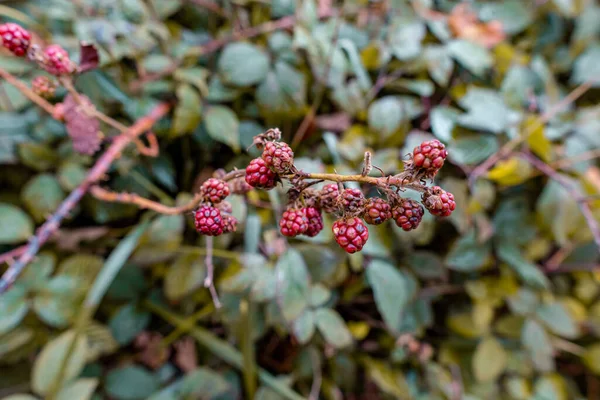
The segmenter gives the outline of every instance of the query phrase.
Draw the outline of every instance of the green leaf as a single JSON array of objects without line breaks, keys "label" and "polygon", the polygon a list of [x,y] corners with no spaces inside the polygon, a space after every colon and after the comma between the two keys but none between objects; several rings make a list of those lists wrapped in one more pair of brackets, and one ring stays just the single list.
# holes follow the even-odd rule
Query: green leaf
[{"label": "green leaf", "polygon": [[537,310],[537,317],[547,326],[549,330],[558,335],[568,338],[576,338],[579,334],[578,326],[563,304],[558,302],[554,302],[547,304],[542,304]]},{"label": "green leaf", "polygon": [[321,306],[329,300],[331,296],[331,293],[329,289],[323,285],[319,283],[312,286],[310,292],[310,298],[309,302],[311,307],[317,307]]},{"label": "green leaf", "polygon": [[28,394],[16,394],[5,397],[3,397],[2,400],[38,400],[38,398]]},{"label": "green leaf", "polygon": [[363,362],[367,373],[369,377],[381,390],[397,399],[407,399],[411,398],[409,387],[403,376],[399,373],[394,371],[388,366],[382,362],[366,358]]},{"label": "green leaf", "polygon": [[172,136],[179,136],[184,134],[193,132],[200,122],[202,109],[202,105],[200,96],[192,86],[188,84],[180,84],[177,88],[176,95],[177,93],[178,103],[174,113],[174,118],[171,133]]},{"label": "green leaf", "polygon": [[56,400],[90,400],[98,384],[98,378],[84,378],[76,381],[67,386],[62,388],[56,396]]},{"label": "green leaf", "polygon": [[537,288],[547,289],[550,288],[550,283],[548,279],[536,265],[525,259],[517,246],[504,240],[498,244],[497,249],[498,257],[512,268],[520,277],[524,282]]},{"label": "green leaf", "polygon": [[275,70],[269,72],[266,77],[257,88],[256,93],[257,104],[264,115],[276,115],[289,118],[303,112],[306,104],[306,80],[304,75],[284,62],[280,61],[275,64]]},{"label": "green leaf", "polygon": [[553,349],[551,341],[543,327],[536,321],[532,319],[528,319],[525,323],[523,327],[521,339],[524,347],[527,351],[536,368],[541,371],[548,371],[554,369]]},{"label": "green leaf", "polygon": [[179,256],[168,270],[164,282],[164,288],[165,296],[171,301],[180,299],[190,293],[195,289],[202,287],[203,282],[206,275],[206,270],[203,259],[197,255],[193,254],[187,254]]},{"label": "green leaf", "polygon": [[240,86],[250,86],[261,82],[265,77],[268,71],[269,63],[269,59],[266,53],[256,46],[245,42],[235,42],[227,45],[222,52],[218,62],[218,70],[224,83]]},{"label": "green leaf", "polygon": [[478,270],[482,268],[490,256],[491,254],[491,242],[479,243],[475,230],[471,230],[453,243],[446,257],[446,265],[452,269],[465,272]]},{"label": "green leaf", "polygon": [[600,81],[598,78],[600,75],[600,45],[593,45],[576,58],[574,65],[571,79],[574,84],[582,84],[588,81],[593,81],[593,87],[600,87]]},{"label": "green leaf", "polygon": [[239,152],[240,150],[239,133],[239,121],[235,113],[229,108],[225,106],[211,106],[207,111],[205,117],[205,122],[208,133],[214,140],[229,145],[234,151]]},{"label": "green leaf", "polygon": [[[570,237],[582,229],[587,229],[587,225],[584,220],[574,196],[560,184],[554,180],[549,180],[539,197],[536,206],[536,210],[539,215],[544,226],[551,231],[556,241],[559,245],[566,246],[570,241]],[[575,180],[565,175],[561,175],[566,181],[570,182],[575,189],[581,193],[579,185]]]},{"label": "green leaf", "polygon": [[432,252],[422,251],[415,251],[408,257],[408,264],[416,275],[424,279],[443,279],[447,274],[443,261],[439,256]]},{"label": "green leaf", "polygon": [[19,208],[9,204],[0,203],[0,225],[2,228],[0,231],[0,244],[13,244],[21,242],[33,235],[33,230],[34,226],[33,222],[29,216]]},{"label": "green leaf", "polygon": [[369,106],[368,113],[368,120],[370,128],[380,133],[385,138],[389,137],[398,131],[402,122],[405,118],[405,112],[403,108],[402,103],[397,96],[385,96],[375,101]]},{"label": "green leaf", "polygon": [[75,330],[69,330],[47,343],[35,361],[32,373],[31,384],[33,391],[40,395],[46,395],[59,378],[59,366],[63,364],[66,357],[69,357],[62,379],[62,383],[65,384],[80,374],[86,362],[86,354],[88,346],[86,337],[82,335],[76,335]]},{"label": "green leaf", "polygon": [[58,181],[53,175],[47,174],[42,174],[34,177],[25,185],[21,193],[21,197],[23,202],[33,217],[35,221],[39,222],[43,221],[56,210],[64,198],[64,193]]},{"label": "green leaf", "polygon": [[72,321],[79,307],[82,296],[82,284],[76,277],[64,275],[58,275],[49,280],[39,291],[33,302],[33,308],[40,319],[51,326],[59,328],[64,328]]},{"label": "green leaf", "polygon": [[130,303],[120,308],[117,312],[110,320],[108,324],[113,336],[120,345],[127,345],[142,331],[147,327],[150,321],[151,317],[150,313],[138,310],[134,304]]},{"label": "green leaf", "polygon": [[64,190],[71,191],[81,184],[86,177],[87,171],[81,164],[69,161],[62,164],[59,168],[57,172],[57,176],[60,183]]},{"label": "green leaf", "polygon": [[508,34],[512,35],[522,32],[532,22],[534,6],[530,3],[524,2],[520,0],[505,0],[501,3],[482,3],[479,12],[479,17],[484,21],[499,21],[502,25],[502,30]]},{"label": "green leaf", "polygon": [[0,295],[0,335],[7,333],[20,323],[27,313],[29,307],[27,299],[27,292],[22,286],[18,285],[13,287],[8,291]]},{"label": "green leaf", "polygon": [[426,33],[426,29],[424,23],[418,20],[408,21],[404,19],[396,19],[389,31],[389,41],[393,55],[400,60],[409,60],[419,55],[421,51],[421,43]]},{"label": "green leaf", "polygon": [[35,258],[23,272],[18,281],[19,285],[29,291],[34,290],[36,291],[42,289],[49,280],[49,277],[54,270],[56,262],[56,258],[53,253],[42,252]]},{"label": "green leaf", "polygon": [[343,319],[336,311],[326,308],[319,308],[314,313],[315,323],[320,332],[329,344],[336,348],[342,348],[352,344],[352,336]]},{"label": "green leaf", "polygon": [[429,74],[434,81],[439,85],[445,87],[448,83],[454,68],[454,62],[447,48],[443,46],[435,45],[431,45],[426,47],[423,55],[426,61]]},{"label": "green leaf", "polygon": [[508,358],[504,349],[498,340],[493,337],[489,337],[482,340],[478,345],[473,356],[472,365],[473,371],[477,380],[483,382],[495,381],[502,373],[506,367]]},{"label": "green leaf", "polygon": [[158,389],[159,383],[155,377],[144,369],[137,366],[126,366],[121,368],[117,368],[110,371],[106,377],[105,388],[106,392],[112,397],[119,400],[133,400],[144,399],[148,397]]},{"label": "green leaf", "polygon": [[48,146],[42,143],[30,142],[18,144],[19,156],[23,164],[37,171],[45,171],[55,166],[58,160],[58,158],[54,151]]},{"label": "green leaf", "polygon": [[366,276],[369,284],[373,291],[377,307],[388,327],[393,331],[399,331],[401,325],[403,313],[409,299],[407,295],[408,284],[406,279],[401,272],[397,270],[394,266],[384,261],[378,260],[373,260],[366,269]]},{"label": "green leaf", "polygon": [[459,114],[458,110],[445,106],[437,106],[431,109],[430,116],[432,131],[437,138],[446,143],[452,141],[452,132],[456,124]]},{"label": "green leaf", "polygon": [[448,146],[449,159],[453,162],[462,165],[473,165],[478,164],[487,159],[499,149],[498,140],[494,135],[483,133],[478,134],[463,136],[452,142]]},{"label": "green leaf", "polygon": [[496,91],[477,87],[471,86],[466,94],[459,101],[460,105],[465,108],[468,112],[458,117],[458,124],[474,130],[486,130],[497,134],[503,132],[511,123],[515,121],[515,114],[507,107],[502,98]]},{"label": "green leaf", "polygon": [[278,296],[282,297],[282,309],[283,317],[288,321],[292,321],[300,316],[307,307],[310,293],[309,279],[310,279],[304,260],[298,251],[292,248],[289,248],[278,260],[275,268],[277,276]]},{"label": "green leaf", "polygon": [[584,355],[583,354],[582,359],[586,366],[595,374],[600,374],[600,343],[594,343],[586,348]]},{"label": "green leaf", "polygon": [[194,85],[202,94],[203,98],[204,97],[208,96],[209,90],[207,83],[207,80],[210,75],[210,71],[204,68],[198,67],[190,67],[192,68],[177,69],[174,74],[174,78],[177,80]]},{"label": "green leaf", "polygon": [[466,40],[454,40],[447,44],[448,51],[453,58],[466,69],[475,75],[480,76],[484,75],[488,68],[492,67],[493,63],[493,59],[489,51],[480,45]]},{"label": "green leaf", "polygon": [[300,344],[304,344],[308,343],[314,334],[315,328],[315,313],[311,310],[307,309],[295,320],[293,322],[293,332],[296,338]]}]

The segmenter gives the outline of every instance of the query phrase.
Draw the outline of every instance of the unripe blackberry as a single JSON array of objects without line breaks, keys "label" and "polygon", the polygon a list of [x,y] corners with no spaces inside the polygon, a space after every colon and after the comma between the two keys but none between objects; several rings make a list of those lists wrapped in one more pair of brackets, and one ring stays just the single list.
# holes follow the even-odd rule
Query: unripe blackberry
[{"label": "unripe blackberry", "polygon": [[275,187],[277,182],[277,175],[266,165],[265,161],[261,158],[256,158],[250,162],[246,169],[246,173],[245,178],[246,182],[251,186],[257,188],[261,188],[267,190],[271,189]]},{"label": "unripe blackberry", "polygon": [[224,227],[223,232],[226,233],[232,233],[236,231],[238,222],[236,218],[230,215],[224,214],[223,217],[223,221]]},{"label": "unripe blackberry", "polygon": [[38,95],[44,98],[49,99],[54,97],[55,91],[57,86],[55,81],[44,75],[40,75],[35,77],[32,81],[32,90]]},{"label": "unripe blackberry", "polygon": [[252,186],[251,186],[246,182],[245,178],[237,178],[228,182],[228,184],[230,188],[230,192],[234,194],[245,194],[252,190]]},{"label": "unripe blackberry", "polygon": [[323,210],[328,213],[332,213],[338,211],[337,200],[339,196],[339,191],[338,186],[336,183],[324,185],[319,194],[320,201],[320,205]]},{"label": "unripe blackberry", "polygon": [[397,226],[401,228],[405,231],[409,231],[417,228],[421,221],[424,213],[423,207],[417,202],[411,199],[401,199],[394,206],[392,209],[392,216]]},{"label": "unripe blackberry", "polygon": [[313,207],[306,207],[302,209],[308,219],[308,226],[306,232],[304,233],[306,236],[313,237],[319,234],[323,228],[323,221],[321,213],[317,208]]},{"label": "unripe blackberry", "polygon": [[21,57],[25,56],[31,43],[31,33],[19,25],[14,23],[5,23],[0,26],[0,37],[2,41],[2,45],[15,55]]},{"label": "unripe blackberry", "polygon": [[436,186],[429,188],[423,193],[422,198],[423,203],[430,213],[437,216],[447,217],[455,210],[456,206],[452,193],[447,192],[438,186]]},{"label": "unripe blackberry", "polygon": [[56,76],[67,75],[74,73],[76,69],[76,65],[71,60],[67,51],[57,44],[52,44],[44,49],[43,54],[43,68],[49,73]]},{"label": "unripe blackberry", "polygon": [[195,226],[197,231],[202,234],[209,236],[217,236],[223,233],[225,226],[224,221],[219,210],[211,205],[202,205],[195,213]]},{"label": "unripe blackberry", "polygon": [[306,232],[308,228],[308,219],[303,209],[292,208],[285,210],[280,220],[280,231],[284,236],[289,237],[294,237],[298,235]]},{"label": "unripe blackberry", "polygon": [[445,145],[438,140],[430,140],[422,143],[413,149],[413,161],[415,166],[418,167],[428,169],[439,169],[442,167],[447,156],[447,152],[445,149]]},{"label": "unripe blackberry", "polygon": [[271,168],[277,173],[284,174],[290,171],[294,161],[294,154],[291,148],[286,143],[280,142],[266,142],[264,148],[262,155],[262,158],[270,168]]},{"label": "unripe blackberry", "polygon": [[361,250],[367,241],[369,236],[368,229],[361,219],[357,217],[348,218],[337,220],[333,225],[332,229],[336,242],[347,252],[351,254]]},{"label": "unripe blackberry", "polygon": [[384,222],[392,217],[391,208],[390,204],[385,200],[381,198],[371,198],[368,199],[363,212],[363,219],[369,224],[378,225]]},{"label": "unripe blackberry", "polygon": [[337,200],[339,205],[343,211],[351,215],[353,214],[362,213],[366,200],[362,192],[358,189],[347,188],[343,190]]},{"label": "unripe blackberry", "polygon": [[227,201],[223,201],[215,205],[216,209],[217,207],[221,213],[231,214],[233,210],[232,205],[232,204]]},{"label": "unripe blackberry", "polygon": [[216,204],[220,202],[226,198],[230,193],[229,187],[225,181],[215,178],[210,178],[202,184],[200,191],[202,195],[206,200]]}]

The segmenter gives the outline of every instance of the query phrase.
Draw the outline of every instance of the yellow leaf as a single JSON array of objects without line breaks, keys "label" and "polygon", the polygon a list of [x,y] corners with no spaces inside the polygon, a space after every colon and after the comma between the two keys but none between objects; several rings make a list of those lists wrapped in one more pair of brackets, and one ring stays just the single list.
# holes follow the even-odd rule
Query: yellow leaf
[{"label": "yellow leaf", "polygon": [[477,380],[481,382],[493,381],[503,372],[507,364],[507,355],[504,349],[498,340],[492,337],[488,337],[479,343],[475,351],[472,361],[472,366],[474,374]]},{"label": "yellow leaf", "polygon": [[585,307],[581,302],[576,299],[572,297],[566,297],[560,300],[560,301],[566,309],[575,322],[584,322],[587,318],[587,311]]},{"label": "yellow leaf", "polygon": [[519,157],[512,157],[510,159],[498,162],[494,168],[489,171],[487,177],[491,180],[501,185],[510,186],[518,185],[526,181],[531,176],[532,168],[528,162]]},{"label": "yellow leaf", "polygon": [[365,338],[369,333],[370,331],[370,327],[366,322],[358,321],[355,322],[353,321],[347,323],[348,328],[350,331],[353,337],[357,340],[361,340]]},{"label": "yellow leaf", "polygon": [[549,162],[552,154],[552,149],[551,142],[545,137],[543,124],[539,121],[537,117],[531,116],[525,120],[523,127],[523,132],[528,135],[527,138],[527,142],[532,152],[545,162]]},{"label": "yellow leaf", "polygon": [[476,338],[482,335],[486,331],[480,326],[476,325],[473,319],[473,315],[469,312],[464,312],[451,315],[447,318],[447,326],[453,331],[465,337],[470,338]]}]

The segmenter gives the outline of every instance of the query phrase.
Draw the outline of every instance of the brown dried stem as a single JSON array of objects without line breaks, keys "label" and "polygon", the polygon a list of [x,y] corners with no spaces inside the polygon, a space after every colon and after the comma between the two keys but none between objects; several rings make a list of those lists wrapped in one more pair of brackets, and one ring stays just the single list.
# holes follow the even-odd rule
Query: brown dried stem
[{"label": "brown dried stem", "polygon": [[134,141],[136,145],[138,152],[143,155],[150,157],[157,157],[159,153],[159,149],[158,142],[156,136],[153,132],[148,132],[146,135],[149,143],[147,147],[140,138],[135,138]]},{"label": "brown dried stem", "polygon": [[204,287],[209,289],[212,299],[216,309],[220,309],[221,305],[214,283],[214,277],[213,250],[213,236],[206,236],[206,250],[205,263],[207,270],[207,275],[204,281]]},{"label": "brown dried stem", "polygon": [[4,69],[0,68],[0,76],[10,84],[17,88],[20,92],[33,102],[43,109],[49,114],[55,117],[55,107],[50,103],[40,96],[31,90],[27,85]]},{"label": "brown dried stem", "polygon": [[565,176],[560,174],[550,166],[530,153],[528,152],[522,152],[524,158],[536,168],[565,188],[577,203],[586,221],[593,236],[595,242],[600,250],[600,227],[588,204],[587,198],[580,193]]}]

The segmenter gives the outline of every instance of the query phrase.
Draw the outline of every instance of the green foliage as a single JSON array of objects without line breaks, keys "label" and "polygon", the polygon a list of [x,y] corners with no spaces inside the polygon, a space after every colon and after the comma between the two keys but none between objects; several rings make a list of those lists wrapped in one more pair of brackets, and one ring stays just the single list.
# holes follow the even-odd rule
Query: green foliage
[{"label": "green foliage", "polygon": [[[454,194],[458,208],[447,220],[426,215],[418,229],[406,233],[393,224],[369,227],[370,238],[362,253],[348,256],[334,245],[329,215],[322,233],[313,238],[283,240],[276,229],[286,187],[228,197],[239,224],[237,232],[215,238],[212,259],[222,308],[216,309],[204,281],[209,267],[204,238],[196,235],[191,215],[160,215],[129,205],[104,202],[87,193],[10,289],[0,297],[0,390],[8,400],[66,399],[304,399],[320,381],[319,399],[357,398],[434,400],[455,399],[459,388],[464,400],[590,399],[600,370],[600,275],[596,272],[600,256],[581,208],[583,197],[596,221],[600,219],[600,172],[596,158],[600,147],[600,73],[599,6],[593,1],[468,1],[472,18],[456,22],[456,0],[334,1],[335,13],[316,0],[231,1],[132,0],[118,1],[25,0],[0,6],[2,20],[19,22],[48,42],[61,43],[77,61],[79,40],[96,44],[101,66],[76,78],[77,90],[89,97],[97,110],[129,126],[162,100],[174,105],[171,113],[151,129],[159,140],[159,157],[142,156],[132,144],[125,149],[98,184],[173,206],[186,203],[216,168],[242,169],[259,153],[251,139],[268,127],[279,127],[295,153],[296,165],[309,172],[360,173],[365,150],[371,152],[373,165],[390,174],[402,170],[406,156],[420,141],[438,138],[450,153],[435,182]],[[0,101],[0,253],[22,246],[83,180],[98,156],[76,154],[63,124],[52,119],[7,82],[1,82]],[[37,73],[30,62],[1,53],[0,66],[28,83]],[[556,180],[538,171],[530,155],[557,171]],[[102,123],[103,151],[116,135],[115,129]],[[577,100],[567,96],[580,85],[590,86]],[[484,171],[476,168],[500,153],[503,157]],[[496,22],[503,27],[498,41],[490,27]],[[60,103],[67,92],[62,87],[51,103]],[[365,185],[369,196],[381,195]],[[420,198],[409,190],[401,196]]]}]

